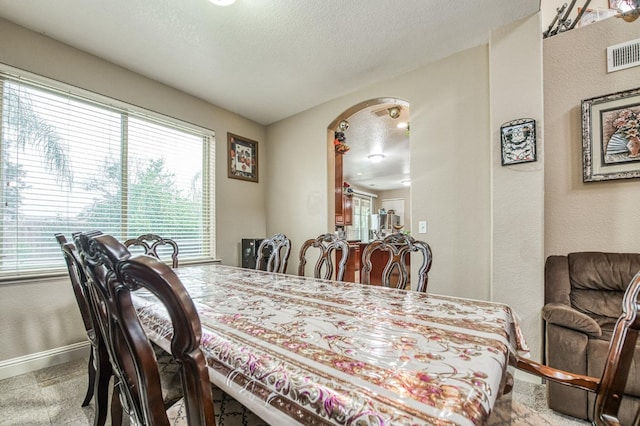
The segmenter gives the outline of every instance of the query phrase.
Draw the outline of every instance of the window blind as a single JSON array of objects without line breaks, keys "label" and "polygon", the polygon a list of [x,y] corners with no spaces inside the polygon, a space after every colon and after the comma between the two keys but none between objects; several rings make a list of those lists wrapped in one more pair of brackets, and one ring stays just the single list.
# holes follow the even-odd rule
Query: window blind
[{"label": "window blind", "polygon": [[0,170],[3,215],[0,233],[0,279],[41,275],[64,270],[65,264],[54,234],[63,232],[69,240],[74,232],[97,229],[123,240],[150,233],[174,239],[180,247],[180,262],[213,259],[215,243],[213,235],[213,188],[211,168],[213,153],[212,132],[125,105],[110,104],[88,98],[85,92],[80,94],[6,73],[0,73],[2,118],[0,151],[2,162]]}]

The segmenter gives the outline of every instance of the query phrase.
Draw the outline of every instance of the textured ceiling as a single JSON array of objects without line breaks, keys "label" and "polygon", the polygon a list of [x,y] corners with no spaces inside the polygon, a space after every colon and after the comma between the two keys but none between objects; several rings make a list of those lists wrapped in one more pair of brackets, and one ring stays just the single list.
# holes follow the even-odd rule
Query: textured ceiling
[{"label": "textured ceiling", "polygon": [[262,124],[269,124],[363,87],[401,74],[456,52],[486,42],[491,30],[535,13],[539,10],[540,0],[239,0],[230,7],[218,7],[205,0],[0,0],[0,16],[8,20],[220,106]]},{"label": "textured ceiling", "polygon": [[[409,135],[409,130],[397,127],[398,123],[409,123],[410,115],[409,106],[388,102],[365,107],[348,117],[349,127],[345,133],[346,143],[352,148],[345,155],[343,161],[344,180],[358,189],[368,192],[374,192],[401,188],[403,180],[410,180]],[[390,107],[400,107],[401,112],[397,118],[392,118],[388,112]],[[368,157],[372,154],[383,154],[384,158],[380,162],[374,163]]]}]

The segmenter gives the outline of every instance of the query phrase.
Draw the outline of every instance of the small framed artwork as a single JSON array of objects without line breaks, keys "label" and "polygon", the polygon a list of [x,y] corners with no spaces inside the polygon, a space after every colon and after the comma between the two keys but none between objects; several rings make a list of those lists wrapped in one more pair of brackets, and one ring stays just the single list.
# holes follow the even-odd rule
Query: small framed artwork
[{"label": "small framed artwork", "polygon": [[597,97],[581,101],[582,117],[583,181],[587,182],[634,178],[640,177],[640,88]]},{"label": "small framed artwork", "polygon": [[258,142],[253,140],[230,133],[228,133],[228,177],[231,178],[245,180],[254,182],[258,182]]},{"label": "small framed artwork", "polygon": [[511,121],[503,124],[500,129],[501,139],[502,166],[522,163],[532,162],[536,161],[536,145],[535,120],[526,118]]}]

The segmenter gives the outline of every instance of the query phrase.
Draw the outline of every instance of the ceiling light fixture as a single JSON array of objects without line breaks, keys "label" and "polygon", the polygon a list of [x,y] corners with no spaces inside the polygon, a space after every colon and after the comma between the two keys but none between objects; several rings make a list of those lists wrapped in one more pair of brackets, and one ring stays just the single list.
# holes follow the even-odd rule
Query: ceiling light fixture
[{"label": "ceiling light fixture", "polygon": [[411,185],[411,181],[409,180],[405,180],[401,181],[401,184],[405,186],[409,186]]},{"label": "ceiling light fixture", "polygon": [[369,160],[370,160],[374,163],[377,163],[381,161],[385,158],[385,155],[380,153],[376,153],[378,154],[372,154],[368,156]]},{"label": "ceiling light fixture", "polygon": [[397,124],[397,128],[399,128],[403,129],[408,128],[409,124],[408,122],[401,122]]},{"label": "ceiling light fixture", "polygon": [[208,0],[212,3],[218,6],[228,6],[233,4],[237,0]]},{"label": "ceiling light fixture", "polygon": [[400,115],[401,111],[400,107],[394,106],[388,109],[389,115],[392,119],[397,119]]}]

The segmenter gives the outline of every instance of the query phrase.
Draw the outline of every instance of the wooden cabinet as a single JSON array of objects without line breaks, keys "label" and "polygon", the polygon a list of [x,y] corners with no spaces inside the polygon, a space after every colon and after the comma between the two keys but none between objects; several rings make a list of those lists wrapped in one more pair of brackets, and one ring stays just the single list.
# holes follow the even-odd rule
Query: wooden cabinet
[{"label": "wooden cabinet", "polygon": [[352,195],[350,194],[343,194],[342,200],[343,204],[344,225],[352,225],[353,223],[352,204]]},{"label": "wooden cabinet", "polygon": [[334,187],[335,191],[335,225],[344,225],[343,206],[342,197],[343,199],[343,153],[335,152],[335,183]]},{"label": "wooden cabinet", "polygon": [[344,180],[343,175],[343,158],[345,154],[341,152],[336,152],[335,155],[335,224],[339,226],[352,225],[352,204],[351,195],[344,194],[343,187]]}]

